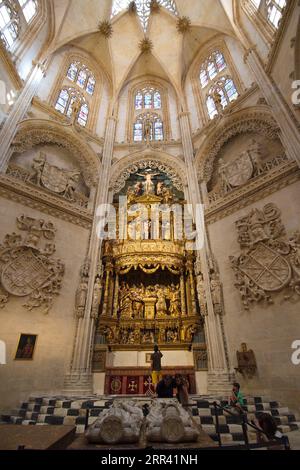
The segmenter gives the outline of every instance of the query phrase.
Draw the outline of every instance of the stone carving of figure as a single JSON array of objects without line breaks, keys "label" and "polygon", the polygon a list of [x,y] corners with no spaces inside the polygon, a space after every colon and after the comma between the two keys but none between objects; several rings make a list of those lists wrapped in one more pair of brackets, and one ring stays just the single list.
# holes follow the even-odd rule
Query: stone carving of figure
[{"label": "stone carving of figure", "polygon": [[99,310],[99,306],[101,301],[102,289],[102,283],[101,279],[97,277],[95,281],[93,293],[93,297],[92,308],[91,317],[95,319],[98,317]]},{"label": "stone carving of figure", "polygon": [[206,316],[207,314],[207,308],[206,293],[205,286],[202,273],[200,273],[197,277],[197,290],[199,302],[200,307],[201,315]]},{"label": "stone carving of figure", "polygon": [[166,315],[167,311],[167,306],[164,292],[162,288],[158,288],[157,291],[157,296],[156,309],[157,317],[163,317]]},{"label": "stone carving of figure", "polygon": [[159,175],[159,173],[147,173],[141,174],[137,173],[137,175],[145,178],[145,180],[143,184],[144,194],[147,195],[154,194],[154,190],[155,188],[154,184],[152,180],[153,177]]},{"label": "stone carving of figure", "polygon": [[163,182],[158,182],[157,186],[156,193],[158,196],[161,196],[163,192],[164,184]]},{"label": "stone carving of figure", "polygon": [[213,96],[212,96],[218,113],[219,115],[222,114],[223,110],[222,101],[222,97],[220,93],[216,90],[215,92],[214,90]]},{"label": "stone carving of figure", "polygon": [[74,194],[78,184],[80,176],[80,173],[76,172],[73,172],[68,179],[64,195],[67,199],[72,200],[74,199]]},{"label": "stone carving of figure", "polygon": [[261,145],[258,143],[253,139],[250,144],[248,151],[255,169],[256,174],[259,175],[265,171],[262,159],[262,152]]},{"label": "stone carving of figure", "polygon": [[265,220],[264,216],[261,211],[257,210],[259,209],[255,209],[250,213],[249,229],[253,245],[254,244],[269,239],[269,237],[266,233],[264,228]]},{"label": "stone carving of figure", "polygon": [[40,152],[39,156],[34,158],[33,161],[32,168],[33,172],[31,173],[29,177],[29,181],[33,182],[39,186],[41,186],[41,179],[43,171],[46,161],[46,154]]},{"label": "stone carving of figure", "polygon": [[134,286],[131,292],[132,308],[133,312],[133,316],[136,320],[137,319],[143,318],[144,310],[144,304],[142,299],[143,291],[143,287],[138,288]]},{"label": "stone carving of figure", "polygon": [[211,274],[211,279],[210,283],[211,287],[212,303],[213,301],[214,309],[216,314],[222,314],[223,309],[222,306],[222,287],[217,275],[215,273]]},{"label": "stone carving of figure", "polygon": [[222,187],[225,193],[226,193],[232,190],[232,187],[228,179],[226,171],[226,165],[223,159],[220,159],[219,162],[219,166],[218,173],[220,177],[221,181]]},{"label": "stone carving of figure", "polygon": [[82,106],[82,104],[81,99],[77,96],[76,95],[75,99],[72,104],[72,123],[74,126],[76,122],[80,111]]},{"label": "stone carving of figure", "polygon": [[120,289],[119,306],[120,316],[123,318],[132,318],[132,303],[131,294],[128,285],[123,282],[122,281]]},{"label": "stone carving of figure", "polygon": [[149,144],[151,140],[152,134],[151,136],[152,126],[151,122],[148,118],[145,122],[144,129],[144,139],[146,140],[147,144]]},{"label": "stone carving of figure", "polygon": [[82,318],[84,315],[84,311],[86,303],[88,286],[87,279],[82,278],[81,281],[76,293],[76,312],[77,318]]},{"label": "stone carving of figure", "polygon": [[180,299],[180,289],[177,287],[173,285],[172,285],[170,289],[169,295],[170,297],[170,311],[169,309],[170,314],[172,317],[176,317],[180,316],[180,304],[181,306]]},{"label": "stone carving of figure", "polygon": [[170,189],[165,186],[162,189],[163,203],[166,204],[170,204],[173,200],[173,195]]}]

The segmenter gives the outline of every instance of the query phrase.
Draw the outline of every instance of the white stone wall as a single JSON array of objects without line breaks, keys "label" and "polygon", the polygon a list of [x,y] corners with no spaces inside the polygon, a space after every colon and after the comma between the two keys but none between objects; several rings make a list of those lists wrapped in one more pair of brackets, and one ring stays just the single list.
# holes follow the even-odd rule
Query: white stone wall
[{"label": "white stone wall", "polygon": [[[26,400],[32,392],[39,394],[61,393],[63,386],[64,374],[68,370],[75,333],[75,321],[74,314],[75,294],[79,280],[79,272],[85,256],[88,239],[88,231],[76,225],[60,220],[6,199],[0,198],[0,236],[1,244],[7,233],[18,232],[16,225],[16,217],[23,214],[40,219],[53,222],[57,230],[55,238],[56,250],[54,257],[60,258],[65,263],[65,273],[60,294],[55,298],[53,306],[48,315],[42,314],[40,308],[34,309],[30,312],[23,307],[24,299],[12,296],[5,308],[0,310],[0,339],[6,342],[7,350],[7,364],[1,367],[0,396],[0,405],[2,409],[13,407],[22,400]],[[19,361],[14,359],[19,339],[21,333],[34,334],[38,335],[33,361]]]}]

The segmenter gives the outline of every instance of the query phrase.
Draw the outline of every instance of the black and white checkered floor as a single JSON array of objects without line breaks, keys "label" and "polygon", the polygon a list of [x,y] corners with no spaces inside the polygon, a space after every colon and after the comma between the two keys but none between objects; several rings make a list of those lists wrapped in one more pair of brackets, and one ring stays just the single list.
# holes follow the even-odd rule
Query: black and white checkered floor
[{"label": "black and white checkered floor", "polygon": [[[12,413],[2,414],[1,418],[1,422],[6,424],[8,423],[24,425],[76,425],[78,435],[83,433],[85,428],[86,413],[89,408],[89,415],[88,424],[92,424],[97,418],[103,410],[109,407],[115,397],[78,397],[68,398],[58,397],[30,397],[28,402],[23,403],[21,408]],[[283,407],[277,402],[264,397],[246,397],[245,402],[248,417],[248,421],[254,418],[256,414],[262,411],[269,413],[274,417],[280,431],[284,433],[300,429],[300,423],[287,407]],[[214,401],[224,406],[228,402],[214,397],[209,397],[191,396],[190,401],[192,413],[194,418],[202,427],[205,432],[215,440],[217,440],[216,429],[216,412],[213,405]],[[222,410],[218,410],[219,421],[222,443],[227,444],[235,444],[243,442],[243,434],[239,416],[232,416]],[[142,401],[149,402],[151,399],[144,397],[137,398]],[[252,438],[255,440],[255,433]]]}]

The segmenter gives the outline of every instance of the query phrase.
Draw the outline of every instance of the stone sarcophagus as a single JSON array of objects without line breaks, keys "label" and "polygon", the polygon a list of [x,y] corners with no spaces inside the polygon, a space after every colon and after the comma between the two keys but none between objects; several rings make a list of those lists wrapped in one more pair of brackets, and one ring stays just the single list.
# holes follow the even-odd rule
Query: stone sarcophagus
[{"label": "stone sarcophagus", "polygon": [[136,443],[139,441],[141,429],[144,417],[141,409],[133,400],[115,400],[111,408],[103,411],[98,419],[87,430],[85,435],[89,443],[116,444],[123,444]]},{"label": "stone sarcophagus", "polygon": [[176,399],[158,399],[153,402],[146,420],[146,439],[151,442],[172,443],[197,442],[200,433],[196,424],[188,412],[180,405]]}]

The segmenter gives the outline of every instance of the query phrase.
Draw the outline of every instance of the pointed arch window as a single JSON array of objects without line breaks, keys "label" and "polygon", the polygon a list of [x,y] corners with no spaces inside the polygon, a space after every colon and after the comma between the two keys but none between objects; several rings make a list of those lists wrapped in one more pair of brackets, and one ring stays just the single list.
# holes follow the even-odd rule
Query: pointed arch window
[{"label": "pointed arch window", "polygon": [[20,27],[20,19],[16,9],[9,1],[4,0],[0,0],[0,27],[1,39],[7,49],[11,47],[19,35]]},{"label": "pointed arch window", "polygon": [[135,108],[136,110],[145,109],[154,109],[158,110],[161,109],[161,94],[159,90],[155,89],[152,87],[147,87],[137,91],[135,97]]},{"label": "pointed arch window", "polygon": [[164,140],[164,136],[163,123],[160,116],[154,113],[144,113],[139,115],[136,120],[133,127],[133,138],[134,142],[141,142],[149,140],[158,142]]},{"label": "pointed arch window", "polygon": [[[89,107],[83,95],[76,90],[72,88],[63,88],[60,92],[55,105],[56,110],[70,118],[73,116],[74,112],[78,113],[77,114],[77,121],[82,127],[86,126],[88,119],[89,111]],[[75,101],[79,101],[79,110],[74,109],[74,105]]]},{"label": "pointed arch window", "polygon": [[287,0],[248,0],[253,6],[259,14],[260,14],[276,29],[278,29],[283,13],[287,3]]},{"label": "pointed arch window", "polygon": [[94,94],[96,83],[94,76],[87,67],[79,62],[74,62],[70,64],[67,73],[67,78],[74,83],[76,83],[81,89],[85,90],[88,94],[92,96]]},{"label": "pointed arch window", "polygon": [[37,13],[38,6],[36,0],[18,0],[23,12],[26,22],[29,23],[34,17]]},{"label": "pointed arch window", "polygon": [[232,102],[238,98],[238,92],[233,80],[231,77],[222,77],[217,80],[209,90],[208,95],[206,100],[206,104],[209,117],[212,119],[219,114],[220,105],[223,109],[227,106]]},{"label": "pointed arch window", "polygon": [[200,70],[200,79],[201,87],[204,88],[221,72],[227,67],[225,59],[223,55],[220,51],[214,51],[203,63]]}]

